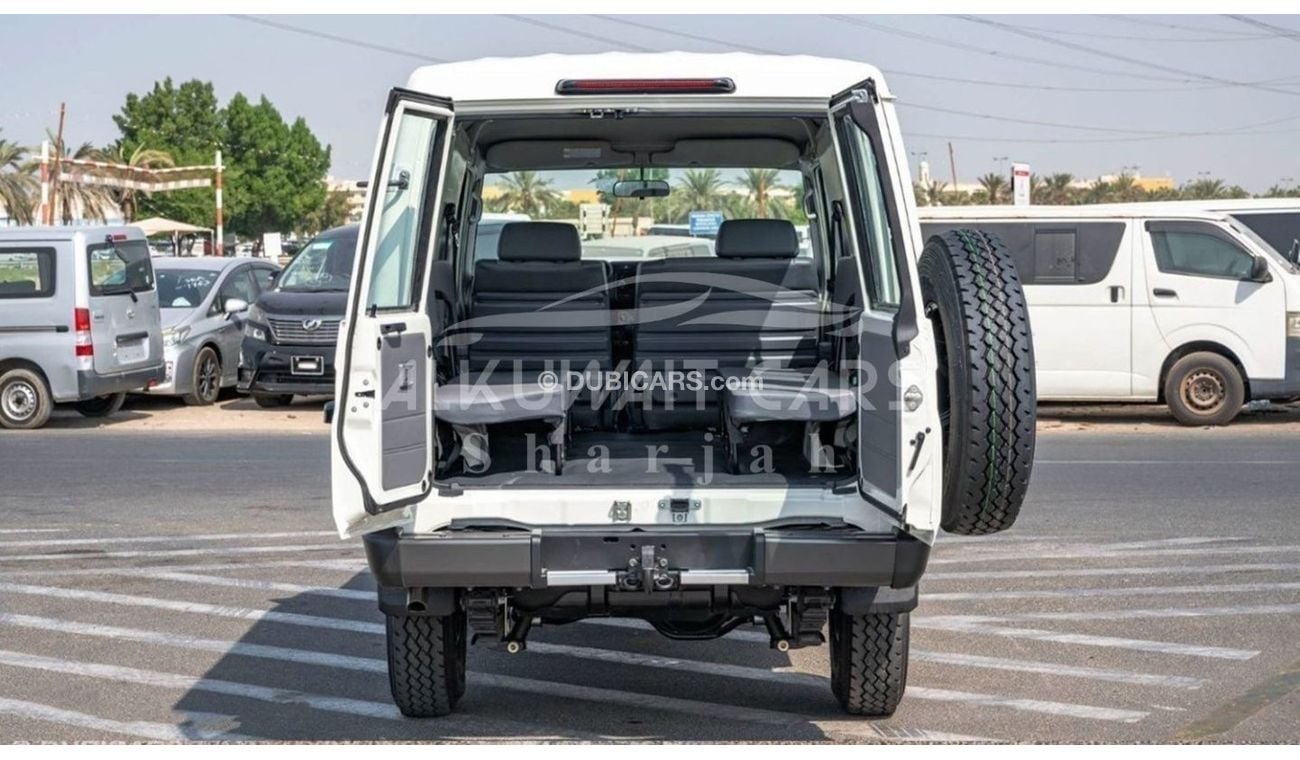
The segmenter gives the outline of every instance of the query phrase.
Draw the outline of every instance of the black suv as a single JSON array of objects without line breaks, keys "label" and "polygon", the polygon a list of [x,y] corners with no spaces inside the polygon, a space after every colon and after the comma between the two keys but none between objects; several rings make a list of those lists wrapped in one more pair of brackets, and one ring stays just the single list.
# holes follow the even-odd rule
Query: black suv
[{"label": "black suv", "polygon": [[288,405],[294,395],[334,394],[334,356],[340,321],[344,314],[357,242],[358,228],[352,225],[326,230],[306,244],[278,276],[273,289],[263,293],[247,313],[240,354],[238,385],[239,391],[251,394],[260,407]]}]

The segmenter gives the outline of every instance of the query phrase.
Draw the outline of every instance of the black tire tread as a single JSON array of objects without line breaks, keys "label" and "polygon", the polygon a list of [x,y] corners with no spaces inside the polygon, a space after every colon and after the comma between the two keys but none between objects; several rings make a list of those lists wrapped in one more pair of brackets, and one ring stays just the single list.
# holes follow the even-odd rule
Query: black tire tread
[{"label": "black tire tread", "polygon": [[[450,714],[464,691],[464,620],[461,614],[444,617],[428,616],[387,616],[388,671],[392,696],[402,714],[411,717],[435,717]],[[456,625],[460,625],[460,636],[456,632]]]},{"label": "black tire tread", "polygon": [[853,715],[881,717],[892,715],[900,703],[906,688],[909,635],[908,613],[849,615],[834,611],[831,621],[832,688],[843,709]]}]

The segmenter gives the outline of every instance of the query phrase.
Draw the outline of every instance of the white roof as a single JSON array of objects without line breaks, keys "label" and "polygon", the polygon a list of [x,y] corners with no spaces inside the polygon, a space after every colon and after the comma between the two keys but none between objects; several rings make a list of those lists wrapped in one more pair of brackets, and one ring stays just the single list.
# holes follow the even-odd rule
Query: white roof
[{"label": "white roof", "polygon": [[[650,53],[611,52],[585,55],[550,54],[518,58],[487,58],[418,68],[408,80],[407,89],[462,101],[559,100],[581,102],[585,96],[556,96],[556,83],[563,79],[660,78],[731,78],[735,83],[734,94],[702,96],[713,98],[828,98],[868,78],[873,78],[882,97],[888,94],[879,70],[862,62],[809,56],[783,56],[742,53],[705,54],[680,52]],[[646,95],[619,96],[644,101]]]},{"label": "white roof", "polygon": [[207,229],[190,224],[158,217],[154,217],[140,221],[133,222],[132,225],[142,230],[146,236],[151,236],[164,233],[177,232],[207,232]]},{"label": "white roof", "polygon": [[955,219],[996,220],[1034,219],[1053,218],[1059,219],[1080,218],[1140,218],[1156,216],[1220,220],[1226,217],[1224,213],[1192,204],[1160,202],[1147,203],[1063,205],[1059,206],[1041,205],[1019,206],[1008,205],[936,206],[922,206],[917,209],[921,221],[942,221]]}]

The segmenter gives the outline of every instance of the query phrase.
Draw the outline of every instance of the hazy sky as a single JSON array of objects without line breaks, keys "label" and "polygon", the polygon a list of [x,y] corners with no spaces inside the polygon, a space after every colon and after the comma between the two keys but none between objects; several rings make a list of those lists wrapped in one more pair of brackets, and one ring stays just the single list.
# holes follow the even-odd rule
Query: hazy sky
[{"label": "hazy sky", "polygon": [[[983,16],[1017,31],[952,17],[858,16],[852,21],[815,16],[622,16],[611,19],[575,16],[528,16],[560,31],[506,16],[280,16],[263,18],[406,53],[382,52],[221,16],[0,17],[0,137],[34,144],[56,122],[59,101],[68,102],[68,141],[106,143],[118,136],[111,120],[129,91],[144,92],[162,77],[212,80],[223,102],[236,91],[266,96],[288,117],[303,115],[319,137],[333,147],[334,175],[358,179],[367,171],[385,92],[404,81],[422,56],[449,61],[487,56],[636,49],[718,52],[737,49],[820,55],[864,60],[882,68],[898,98],[908,150],[927,153],[937,179],[949,180],[946,139],[954,141],[960,180],[1007,167],[999,158],[1029,162],[1037,173],[1067,171],[1086,178],[1137,166],[1144,175],[1171,175],[1181,183],[1206,172],[1258,192],[1275,183],[1300,181],[1300,16],[1255,16],[1273,30],[1223,16]],[[970,112],[1044,124],[1015,123],[972,116]],[[651,31],[616,20],[671,30]]]}]

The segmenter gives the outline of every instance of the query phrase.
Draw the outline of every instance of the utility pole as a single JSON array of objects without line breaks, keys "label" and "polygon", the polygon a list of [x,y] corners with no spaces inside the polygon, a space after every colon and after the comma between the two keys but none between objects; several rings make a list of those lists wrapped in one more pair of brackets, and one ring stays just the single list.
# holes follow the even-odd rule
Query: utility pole
[{"label": "utility pole", "polygon": [[58,125],[55,142],[55,152],[52,189],[50,203],[49,219],[47,223],[52,225],[56,210],[58,206],[57,198],[60,185],[60,178],[61,160],[63,156],[63,138],[66,110],[66,103],[61,102],[60,107]]},{"label": "utility pole", "polygon": [[224,256],[224,215],[223,192],[223,166],[222,153],[219,149],[215,154],[215,194],[216,216],[216,237],[213,254],[217,256]]},{"label": "utility pole", "polygon": [[950,161],[950,167],[953,189],[956,193],[958,183],[956,166],[955,163],[955,153],[952,142],[950,140],[947,144]]}]

